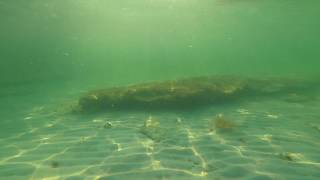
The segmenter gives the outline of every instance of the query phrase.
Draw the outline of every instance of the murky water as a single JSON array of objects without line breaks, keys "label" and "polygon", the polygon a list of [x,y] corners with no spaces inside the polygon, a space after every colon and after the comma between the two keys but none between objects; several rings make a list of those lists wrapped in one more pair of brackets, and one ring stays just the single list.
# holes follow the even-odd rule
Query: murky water
[{"label": "murky water", "polygon": [[[252,0],[122,0],[114,1],[88,0],[52,1],[48,0],[12,1],[0,0],[0,145],[0,179],[233,179],[320,179],[319,139],[320,135],[319,59],[320,1],[279,0],[258,1]],[[220,75],[256,79],[249,84],[263,94],[237,94],[236,100],[209,104],[200,107],[184,109],[162,109],[135,108],[137,102],[158,102],[160,90],[144,87],[141,94],[137,93],[141,83],[166,82],[177,79],[208,76],[220,77]],[[121,109],[84,113],[78,110],[78,100],[92,90],[108,88],[115,86],[122,88],[131,93],[130,105]],[[199,97],[204,98],[204,87],[194,86],[168,87],[168,93],[161,94],[163,104],[163,97],[194,98],[195,91]],[[224,97],[247,88],[234,83],[215,86],[213,93],[222,92]],[[296,82],[297,86],[309,84],[303,91],[287,86],[288,82]],[[100,94],[89,94],[93,100],[101,100]],[[270,85],[264,79],[274,79]],[[116,97],[125,97],[121,93]]]}]

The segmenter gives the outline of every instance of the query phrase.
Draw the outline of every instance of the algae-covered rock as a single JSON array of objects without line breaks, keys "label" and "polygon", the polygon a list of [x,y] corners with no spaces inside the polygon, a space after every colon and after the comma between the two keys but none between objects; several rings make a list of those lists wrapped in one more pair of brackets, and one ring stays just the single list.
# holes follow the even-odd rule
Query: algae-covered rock
[{"label": "algae-covered rock", "polygon": [[197,78],[193,78],[187,79],[145,83],[123,87],[118,87],[100,90],[92,91],[83,96],[79,101],[79,105],[82,111],[89,111],[104,110],[130,108],[132,109],[139,108],[175,108],[192,107],[200,105],[221,102],[238,97],[246,89],[247,81],[239,78],[238,79],[229,77],[199,77]]},{"label": "algae-covered rock", "polygon": [[78,108],[80,112],[106,111],[120,109],[125,109],[127,110],[140,108],[144,109],[149,108],[163,109],[192,108],[210,104],[229,102],[239,98],[248,97],[255,95],[266,95],[275,94],[283,92],[287,93],[295,89],[305,89],[306,87],[299,81],[288,79],[278,79],[274,78],[264,79],[258,79],[222,76],[215,76],[211,77],[199,77],[184,79],[144,83],[121,87],[115,87],[99,90],[90,91],[79,99]]}]

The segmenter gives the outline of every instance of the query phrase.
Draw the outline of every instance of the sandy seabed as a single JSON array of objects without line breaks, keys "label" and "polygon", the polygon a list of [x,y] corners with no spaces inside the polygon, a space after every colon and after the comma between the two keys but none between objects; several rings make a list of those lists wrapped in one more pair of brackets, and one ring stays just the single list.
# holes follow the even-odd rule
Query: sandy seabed
[{"label": "sandy seabed", "polygon": [[[67,114],[54,110],[64,99],[60,99],[48,104],[41,105],[29,103],[30,107],[16,114],[16,121],[8,119],[4,120],[12,129],[20,123],[25,126],[15,134],[10,133],[6,136],[3,131],[0,141],[0,179],[128,179],[295,179],[320,179],[320,173],[320,104],[319,97],[306,101],[292,102],[270,97],[262,99],[253,99],[246,101],[221,105],[216,105],[188,112],[161,111],[155,112],[113,112],[81,115]],[[232,126],[224,128],[212,123],[216,117],[223,115]]]}]

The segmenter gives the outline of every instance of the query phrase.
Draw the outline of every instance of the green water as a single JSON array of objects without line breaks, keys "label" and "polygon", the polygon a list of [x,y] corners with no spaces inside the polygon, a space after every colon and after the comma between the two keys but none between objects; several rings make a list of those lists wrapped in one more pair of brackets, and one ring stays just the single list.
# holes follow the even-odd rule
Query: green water
[{"label": "green water", "polygon": [[[213,106],[186,112],[171,112],[128,111],[81,115],[67,113],[71,106],[86,92],[93,89],[158,80],[167,80],[199,76],[224,75],[242,76],[255,78],[280,77],[318,79],[320,63],[320,1],[312,0],[301,1],[295,0],[68,0],[64,1],[40,0],[0,0],[0,179],[185,179],[320,179],[319,139],[320,135],[320,97],[319,93],[289,94],[289,99],[274,97],[249,99],[239,102]],[[236,126],[230,131],[210,130],[210,123],[218,114],[222,114]],[[152,122],[154,127],[143,129],[147,122]]]}]

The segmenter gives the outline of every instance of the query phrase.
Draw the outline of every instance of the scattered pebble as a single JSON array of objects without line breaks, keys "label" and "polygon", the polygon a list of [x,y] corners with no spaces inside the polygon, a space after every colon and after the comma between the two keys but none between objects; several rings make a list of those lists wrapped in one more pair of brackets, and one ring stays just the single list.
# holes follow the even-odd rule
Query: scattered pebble
[{"label": "scattered pebble", "polygon": [[259,137],[259,139],[264,141],[271,142],[272,140],[272,135],[268,134],[266,134],[264,135]]},{"label": "scattered pebble", "polygon": [[103,128],[108,129],[112,127],[113,126],[111,122],[106,122],[103,127]]},{"label": "scattered pebble", "polygon": [[53,127],[55,125],[53,124],[46,124],[45,127]]},{"label": "scattered pebble", "polygon": [[91,121],[95,123],[100,123],[104,121],[100,119],[95,119],[93,120]]},{"label": "scattered pebble", "polygon": [[238,109],[237,112],[243,115],[246,115],[251,114],[248,110],[244,109]]},{"label": "scattered pebble", "polygon": [[280,153],[279,156],[281,159],[289,161],[295,161],[300,160],[303,156],[302,154],[298,153],[284,152],[286,153]]},{"label": "scattered pebble", "polygon": [[178,117],[177,120],[178,123],[181,123],[182,121],[180,117]]},{"label": "scattered pebble", "polygon": [[278,119],[280,117],[278,115],[268,114],[267,113],[267,117],[270,118],[274,119]]}]

